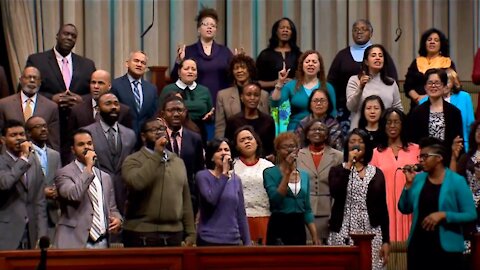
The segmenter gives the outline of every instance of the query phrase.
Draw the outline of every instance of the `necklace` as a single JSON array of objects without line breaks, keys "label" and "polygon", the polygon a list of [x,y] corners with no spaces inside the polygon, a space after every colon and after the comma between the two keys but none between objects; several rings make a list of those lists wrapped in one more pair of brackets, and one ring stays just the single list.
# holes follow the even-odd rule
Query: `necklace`
[{"label": "necklace", "polygon": [[324,150],[323,152],[323,150],[321,151],[316,152],[311,150],[310,151],[312,155],[323,155]]},{"label": "necklace", "polygon": [[365,168],[365,166],[363,166],[360,170],[356,169],[357,173],[358,173],[362,172]]}]

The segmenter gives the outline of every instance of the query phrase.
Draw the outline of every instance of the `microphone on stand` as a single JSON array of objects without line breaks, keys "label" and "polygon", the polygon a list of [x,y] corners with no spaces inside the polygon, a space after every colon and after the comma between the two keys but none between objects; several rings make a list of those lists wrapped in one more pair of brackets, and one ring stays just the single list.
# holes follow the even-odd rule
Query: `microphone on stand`
[{"label": "microphone on stand", "polygon": [[47,250],[50,245],[50,240],[48,236],[41,236],[39,240],[39,246],[41,250],[40,257],[40,261],[36,269],[37,270],[46,270],[47,268]]}]

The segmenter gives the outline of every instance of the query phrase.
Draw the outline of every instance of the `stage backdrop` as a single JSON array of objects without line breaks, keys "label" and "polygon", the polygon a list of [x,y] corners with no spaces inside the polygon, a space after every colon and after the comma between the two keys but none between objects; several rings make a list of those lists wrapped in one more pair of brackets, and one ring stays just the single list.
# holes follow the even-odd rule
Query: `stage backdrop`
[{"label": "stage backdrop", "polygon": [[[409,0],[395,1],[373,0],[233,0],[92,0],[1,0],[1,11],[9,50],[0,55],[9,57],[14,83],[18,82],[18,78],[29,54],[50,49],[54,46],[56,33],[61,24],[72,23],[77,26],[79,34],[74,52],[94,60],[97,67],[111,71],[115,78],[126,72],[124,62],[131,50],[144,50],[148,56],[148,65],[171,66],[174,61],[177,44],[191,44],[197,40],[195,17],[202,6],[214,7],[219,14],[217,42],[225,44],[232,49],[241,47],[255,58],[267,45],[273,22],[284,16],[291,18],[295,23],[298,31],[298,43],[302,50],[315,49],[322,53],[327,69],[337,51],[347,46],[351,41],[351,25],[357,18],[368,18],[374,26],[373,42],[383,44],[395,60],[400,77],[403,81],[408,66],[417,55],[420,36],[423,31],[431,27],[439,28],[449,36],[452,57],[463,80],[470,80],[473,57],[479,42],[479,0]],[[397,28],[402,30],[401,38],[395,43]],[[141,39],[141,35],[153,21],[152,27]]]}]

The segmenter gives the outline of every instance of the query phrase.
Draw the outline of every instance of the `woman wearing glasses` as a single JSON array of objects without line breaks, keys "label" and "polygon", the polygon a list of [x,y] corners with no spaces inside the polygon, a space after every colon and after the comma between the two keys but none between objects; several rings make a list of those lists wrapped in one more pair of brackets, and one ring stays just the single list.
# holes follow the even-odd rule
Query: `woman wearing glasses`
[{"label": "woman wearing glasses", "polygon": [[394,108],[389,108],[384,113],[379,125],[380,129],[384,134],[381,138],[380,143],[373,153],[371,164],[381,169],[385,176],[387,197],[387,204],[389,217],[390,235],[390,241],[394,242],[407,240],[410,231],[411,221],[411,215],[404,215],[398,211],[397,205],[405,183],[405,176],[397,169],[409,165],[417,164],[417,158],[420,152],[418,144],[409,143],[407,139],[406,121],[406,117],[404,113],[398,109]]},{"label": "woman wearing glasses", "polygon": [[387,76],[386,73],[390,64],[388,60],[385,48],[378,43],[367,48],[364,53],[362,64],[362,68],[360,73],[351,77],[348,82],[346,92],[346,105],[351,114],[351,122],[350,129],[352,130],[359,126],[359,120],[362,114],[362,103],[368,96],[375,95],[379,96],[382,100],[386,108],[394,107],[403,111],[398,86],[394,79]]},{"label": "woman wearing glasses", "polygon": [[315,217],[315,222],[317,233],[322,244],[326,244],[328,236],[328,226],[331,210],[331,205],[332,201],[328,184],[328,175],[331,168],[340,164],[343,159],[343,153],[329,146],[329,131],[328,127],[322,120],[317,118],[310,121],[305,125],[305,131],[306,137],[304,141],[305,147],[299,150],[298,157],[298,167],[308,172],[310,180],[310,200],[313,213]]},{"label": "woman wearing glasses", "polygon": [[[450,155],[452,146],[458,147],[463,145],[462,140],[463,133],[461,112],[453,105],[443,99],[444,92],[444,88],[447,84],[448,78],[444,69],[430,69],[425,72],[424,87],[428,96],[428,100],[415,108],[409,115],[409,133],[411,141],[417,142],[426,137],[433,137],[442,140]],[[452,153],[458,155],[457,150]]]},{"label": "woman wearing glasses", "polygon": [[372,158],[373,148],[369,136],[363,129],[355,128],[347,137],[344,149],[344,162],[338,166],[332,168],[328,177],[331,197],[334,201],[331,212],[330,225],[330,233],[328,241],[329,245],[354,245],[349,235],[351,233],[370,233],[375,235],[372,241],[372,269],[382,269],[387,263],[389,252],[389,221],[386,200],[385,178],[382,171],[373,165],[368,165]]},{"label": "woman wearing glasses", "polygon": [[406,178],[406,183],[398,204],[399,210],[405,214],[413,214],[412,226],[408,241],[407,256],[408,269],[462,269],[464,242],[462,224],[476,219],[475,207],[471,192],[464,178],[447,168],[449,155],[446,148],[438,138],[424,138],[420,143],[420,151],[419,160],[425,171],[416,175],[412,170],[404,170]]},{"label": "woman wearing glasses", "polygon": [[305,140],[306,135],[305,128],[313,119],[317,119],[324,123],[328,128],[329,132],[328,139],[328,145],[340,151],[343,149],[343,138],[341,129],[340,125],[337,121],[333,113],[333,105],[329,93],[324,89],[317,89],[312,92],[308,102],[309,105],[308,110],[310,114],[301,120],[295,132],[299,137],[302,145],[306,147]]},{"label": "woman wearing glasses", "polygon": [[312,239],[313,244],[318,244],[317,234],[314,222],[314,216],[311,208],[309,194],[310,196],[309,177],[305,171],[297,169],[296,164],[297,157],[300,144],[297,136],[291,132],[286,132],[278,135],[274,141],[274,145],[277,155],[278,162],[276,166],[265,169],[263,173],[264,184],[269,200],[271,214],[267,229],[267,245],[306,245],[306,235],[305,224],[308,228]]}]

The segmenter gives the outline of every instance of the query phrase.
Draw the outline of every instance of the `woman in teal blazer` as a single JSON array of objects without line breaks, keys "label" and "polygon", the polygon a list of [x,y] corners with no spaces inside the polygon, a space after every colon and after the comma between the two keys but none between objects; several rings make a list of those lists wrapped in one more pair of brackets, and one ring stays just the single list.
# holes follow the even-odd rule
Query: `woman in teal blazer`
[{"label": "woman in teal blazer", "polygon": [[404,214],[413,214],[412,226],[408,241],[407,256],[408,269],[462,269],[464,244],[462,224],[476,219],[476,212],[472,194],[465,179],[461,176],[447,168],[448,161],[447,150],[439,139],[433,138],[427,138],[420,141],[421,152],[418,158],[425,171],[416,175],[412,170],[404,170],[406,177],[406,183],[398,204],[398,209]]}]

